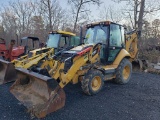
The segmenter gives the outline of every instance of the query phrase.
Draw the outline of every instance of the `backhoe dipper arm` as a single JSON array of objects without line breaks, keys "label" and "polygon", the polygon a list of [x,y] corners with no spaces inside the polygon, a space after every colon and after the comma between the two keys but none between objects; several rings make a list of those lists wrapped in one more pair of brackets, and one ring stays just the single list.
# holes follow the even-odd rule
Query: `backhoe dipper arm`
[{"label": "backhoe dipper arm", "polygon": [[133,62],[134,59],[136,59],[138,52],[138,46],[137,48],[138,42],[138,32],[135,30],[127,34],[126,35],[126,49],[130,54]]}]

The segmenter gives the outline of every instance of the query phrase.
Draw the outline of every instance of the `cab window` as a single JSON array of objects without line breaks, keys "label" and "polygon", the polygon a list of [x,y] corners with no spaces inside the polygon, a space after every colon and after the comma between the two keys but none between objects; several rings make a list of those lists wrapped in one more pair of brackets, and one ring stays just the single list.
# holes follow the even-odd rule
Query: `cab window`
[{"label": "cab window", "polygon": [[121,38],[122,40],[121,35],[121,31],[120,26],[115,24],[111,24],[110,27],[110,46],[118,47],[122,47],[122,41]]},{"label": "cab window", "polygon": [[101,29],[97,29],[96,42],[96,43],[100,42],[101,43],[106,43],[107,36],[106,35],[105,31]]},{"label": "cab window", "polygon": [[80,43],[80,38],[76,36],[72,36],[71,39],[70,45],[73,46],[78,46]]},{"label": "cab window", "polygon": [[59,43],[59,47],[61,48],[69,46],[69,36],[61,36]]}]

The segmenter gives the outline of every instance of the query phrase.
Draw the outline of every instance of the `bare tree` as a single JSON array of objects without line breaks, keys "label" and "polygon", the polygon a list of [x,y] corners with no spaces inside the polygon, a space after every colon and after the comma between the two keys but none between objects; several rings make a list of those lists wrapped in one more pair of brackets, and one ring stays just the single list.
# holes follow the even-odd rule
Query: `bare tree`
[{"label": "bare tree", "polygon": [[126,2],[126,5],[124,10],[123,8],[124,13],[128,15],[131,21],[131,23],[133,23],[135,28],[139,28],[137,29],[142,30],[142,27],[144,23],[144,20],[146,16],[151,14],[152,13],[156,12],[156,11],[160,10],[160,1],[158,0],[151,0],[153,1],[149,0],[112,0],[112,1],[120,3],[121,2]]},{"label": "bare tree", "polygon": [[106,20],[110,20],[116,23],[117,23],[121,22],[124,18],[123,19],[122,11],[119,9],[115,9],[115,7],[113,6],[109,6],[108,9],[105,5],[104,8],[103,6],[100,12],[100,16],[99,17],[104,20],[105,19]]},{"label": "bare tree", "polygon": [[9,41],[9,40],[15,38],[15,35],[17,31],[17,20],[16,16],[15,16],[13,11],[9,8],[8,7],[4,7],[3,11],[1,11],[1,15],[3,30],[7,33],[5,34],[9,34],[5,36],[7,38],[5,38],[7,42],[8,45]]},{"label": "bare tree", "polygon": [[[44,12],[47,12],[48,13],[49,25],[50,30],[52,30],[53,26],[52,28],[52,11],[53,5],[52,7],[51,3],[52,5],[51,0],[41,0],[42,4],[43,2],[44,8]],[[46,8],[47,8],[47,9],[46,10]]]},{"label": "bare tree", "polygon": [[43,16],[33,16],[31,20],[31,27],[32,25],[31,29],[32,33],[30,33],[34,36],[38,36],[39,37],[41,42],[45,42],[47,32],[46,32],[44,28],[45,28],[44,25],[44,21],[42,17]]},{"label": "bare tree", "polygon": [[160,34],[160,19],[155,19],[152,23],[152,25],[153,35],[155,39],[158,39],[158,37]]},{"label": "bare tree", "polygon": [[49,22],[45,23],[49,25],[46,25],[50,28],[48,30],[50,31],[54,29],[58,29],[59,27],[59,25],[62,19],[65,12],[64,11],[59,5],[58,1],[56,0],[51,0],[53,1],[49,0],[40,0],[40,4],[38,3],[39,4],[39,8],[37,9],[40,9],[39,12],[40,10],[43,17],[43,19],[48,18],[45,20]]},{"label": "bare tree", "polygon": [[145,0],[141,0],[140,8],[138,20],[138,29],[141,30],[142,30],[143,22],[142,24],[143,20],[144,12],[145,4]]},{"label": "bare tree", "polygon": [[16,22],[17,26],[17,32],[20,36],[20,37],[29,35],[30,33],[31,18],[33,14],[32,12],[33,10],[33,6],[32,8],[31,3],[30,1],[24,2],[23,0],[23,2],[19,0],[18,0],[14,2],[10,2],[9,5],[10,9],[13,11],[14,15],[17,20]]},{"label": "bare tree", "polygon": [[94,5],[98,5],[98,7],[101,3],[101,0],[68,0],[68,3],[71,4],[71,5],[73,9],[71,10],[73,10],[73,14],[75,14],[75,18],[74,23],[73,32],[75,32],[78,20],[79,20],[81,12],[82,13],[85,13],[90,10],[84,6],[92,4]]}]

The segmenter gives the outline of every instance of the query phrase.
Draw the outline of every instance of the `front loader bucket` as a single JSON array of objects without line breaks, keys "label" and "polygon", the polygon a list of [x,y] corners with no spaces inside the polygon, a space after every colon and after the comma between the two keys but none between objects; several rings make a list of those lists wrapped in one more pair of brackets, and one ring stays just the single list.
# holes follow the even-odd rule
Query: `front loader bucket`
[{"label": "front loader bucket", "polygon": [[0,59],[0,85],[8,82],[14,81],[16,78],[16,71],[14,65],[10,62],[3,60]]},{"label": "front loader bucket", "polygon": [[27,107],[28,111],[33,115],[34,115],[39,118],[43,118],[44,117],[48,114],[57,110],[61,108],[65,105],[65,94],[64,90],[60,87],[56,80],[53,79],[49,77],[33,72],[31,72],[22,68],[16,68],[17,72],[17,78],[13,85],[10,87],[10,91],[23,105]]}]

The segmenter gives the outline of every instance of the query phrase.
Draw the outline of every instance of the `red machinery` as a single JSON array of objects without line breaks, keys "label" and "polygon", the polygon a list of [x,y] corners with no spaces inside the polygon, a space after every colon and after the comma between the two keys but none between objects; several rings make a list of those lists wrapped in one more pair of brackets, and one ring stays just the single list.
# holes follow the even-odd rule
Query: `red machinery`
[{"label": "red machinery", "polygon": [[0,56],[4,58],[3,59],[10,61],[11,61],[18,58],[19,57],[28,53],[30,49],[31,50],[32,50],[36,48],[39,48],[39,38],[35,37],[23,37],[21,40],[21,42],[19,46],[14,47],[15,43],[15,40],[11,40],[8,50],[5,42],[6,41],[2,38],[0,38]]},{"label": "red machinery", "polygon": [[5,45],[5,40],[2,38],[0,38],[0,56],[2,56],[3,57],[5,52],[7,52],[6,43]]}]

